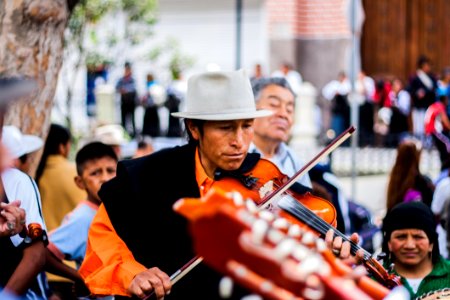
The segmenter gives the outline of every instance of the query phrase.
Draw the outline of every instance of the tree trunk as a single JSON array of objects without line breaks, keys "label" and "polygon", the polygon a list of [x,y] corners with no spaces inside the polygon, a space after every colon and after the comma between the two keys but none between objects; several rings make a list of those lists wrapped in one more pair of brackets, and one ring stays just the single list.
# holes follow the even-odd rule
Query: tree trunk
[{"label": "tree trunk", "polygon": [[[58,75],[62,62],[64,42],[64,32],[72,7],[79,1],[73,0],[5,0],[0,2],[0,74],[9,75],[29,76],[37,80],[38,86],[37,92],[26,100],[11,105],[5,118],[5,124],[15,125],[21,129],[23,133],[33,134],[45,139],[48,133]],[[41,155],[41,151],[29,157],[33,162],[28,173],[33,175]]]}]

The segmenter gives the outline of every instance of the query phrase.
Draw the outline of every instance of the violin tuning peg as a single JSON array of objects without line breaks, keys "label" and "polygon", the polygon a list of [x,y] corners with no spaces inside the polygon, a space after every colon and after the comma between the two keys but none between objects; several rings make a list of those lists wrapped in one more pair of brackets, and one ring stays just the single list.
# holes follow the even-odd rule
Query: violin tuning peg
[{"label": "violin tuning peg", "polygon": [[219,294],[222,299],[227,299],[231,298],[233,292],[234,284],[233,280],[230,277],[226,276],[224,278],[223,276],[219,283]]}]

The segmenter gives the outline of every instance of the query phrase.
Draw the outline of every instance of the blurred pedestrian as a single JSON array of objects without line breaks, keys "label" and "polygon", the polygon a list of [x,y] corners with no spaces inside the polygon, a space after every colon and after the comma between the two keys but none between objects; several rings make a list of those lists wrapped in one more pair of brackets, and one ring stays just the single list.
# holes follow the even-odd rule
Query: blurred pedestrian
[{"label": "blurred pedestrian", "polygon": [[147,135],[152,137],[156,137],[161,135],[160,117],[158,111],[159,108],[163,103],[165,99],[165,92],[164,87],[157,82],[152,74],[147,74],[147,90],[142,102],[145,109],[143,124],[142,135]]},{"label": "blurred pedestrian", "polygon": [[177,73],[172,81],[169,85],[167,89],[167,94],[166,98],[165,105],[169,112],[168,126],[167,137],[181,137],[183,129],[180,120],[172,115],[172,113],[179,112],[181,108],[184,104],[184,99],[186,94],[187,84],[183,79],[181,73]]},{"label": "blurred pedestrian", "polygon": [[130,62],[126,62],[124,66],[124,74],[122,78],[120,78],[116,85],[116,91],[120,94],[121,110],[121,117],[122,125],[133,138],[136,134],[135,117],[135,112],[137,99],[137,95],[136,84],[134,79],[132,75],[132,70]]},{"label": "blurred pedestrian", "polygon": [[[79,205],[65,216],[61,225],[49,233],[49,243],[46,253],[46,270],[69,279],[75,283],[76,293],[83,295],[90,294],[77,270],[84,258],[86,249],[88,230],[101,202],[98,193],[103,183],[113,178],[116,174],[117,157],[113,149],[109,146],[99,142],[93,142],[86,145],[79,150],[76,156],[77,174],[75,180],[76,186],[87,193],[87,198],[81,199]],[[62,299],[77,299],[75,295],[72,282],[70,282],[64,290],[60,288],[55,292]],[[77,269],[72,268],[63,263],[64,259],[75,262]]]},{"label": "blurred pedestrian", "polygon": [[436,98],[437,81],[431,71],[431,60],[422,54],[417,61],[417,69],[414,75],[410,80],[408,89],[411,95],[412,101],[412,112],[413,132],[416,137],[422,140],[424,137],[424,126],[425,112],[428,107],[435,102]]},{"label": "blurred pedestrian", "polygon": [[391,104],[391,117],[390,117],[388,134],[386,142],[386,145],[392,147],[397,147],[400,141],[407,137],[409,135],[411,119],[411,98],[409,94],[403,87],[403,82],[399,78],[395,78],[392,82],[392,89],[389,95]]},{"label": "blurred pedestrian", "polygon": [[440,253],[444,258],[449,259],[449,253],[447,249],[447,223],[449,219],[448,212],[448,208],[450,205],[450,177],[447,169],[447,176],[438,182],[435,189],[431,206],[431,209],[435,216],[438,221],[438,225],[436,229],[438,236],[440,248]]},{"label": "blurred pedestrian", "polygon": [[348,100],[348,96],[351,90],[351,85],[349,81],[345,72],[340,72],[337,79],[331,81],[324,86],[322,90],[322,94],[331,104],[331,128],[334,132],[335,136],[340,134],[349,126],[350,122],[350,108]]},{"label": "blurred pedestrian", "polygon": [[375,82],[371,77],[366,75],[364,71],[360,71],[356,80],[355,85],[355,89],[358,94],[362,97],[362,102],[359,107],[359,122],[358,139],[360,146],[373,145],[374,139],[374,104]]},{"label": "blurred pedestrian", "polygon": [[[43,289],[43,283],[40,275],[45,259],[46,232],[45,224],[42,219],[41,205],[38,191],[35,182],[26,174],[13,167],[7,156],[15,158],[22,154],[22,144],[11,143],[5,146],[1,145],[0,162],[1,160],[0,202],[0,299],[45,299],[46,295]],[[36,81],[23,78],[9,78],[1,76],[0,81],[0,127],[3,133],[3,119],[8,102],[15,100],[28,95],[36,88]],[[6,131],[11,130],[6,127]],[[3,134],[3,139],[7,135]]]},{"label": "blurred pedestrian", "polygon": [[442,167],[450,157],[450,139],[448,138],[448,134],[450,131],[450,121],[446,111],[446,108],[448,104],[448,97],[444,94],[439,96],[438,101],[430,105],[427,109],[425,113],[424,123],[425,129],[425,133],[427,138],[431,138],[433,143],[438,150],[441,163]]},{"label": "blurred pedestrian", "polygon": [[153,143],[152,144],[152,139],[149,137],[143,136],[138,142],[136,151],[133,157],[134,158],[136,158],[148,155],[154,152]]},{"label": "blurred pedestrian", "polygon": [[94,131],[93,141],[98,141],[110,146],[113,148],[116,154],[119,159],[123,158],[122,147],[127,141],[124,128],[118,124],[108,124],[102,125],[97,127]]},{"label": "blurred pedestrian", "polygon": [[286,79],[294,92],[298,94],[300,89],[303,82],[303,79],[301,75],[298,71],[293,68],[292,64],[286,61],[280,65],[279,69],[272,73],[271,76],[274,77],[282,77]]},{"label": "blurred pedestrian", "polygon": [[387,192],[387,201],[386,208],[389,212],[395,205],[403,202],[420,201],[424,202],[427,206],[431,205],[432,198],[434,190],[434,186],[431,180],[420,172],[419,167],[422,148],[421,143],[415,140],[405,140],[400,143],[397,149],[397,156],[393,167],[389,176]]},{"label": "blurred pedestrian", "polygon": [[16,126],[8,125],[3,127],[2,138],[2,142],[9,150],[13,160],[12,164],[16,168],[26,173],[29,168],[29,154],[30,154],[40,149],[43,145],[43,141],[39,136],[23,134]]}]

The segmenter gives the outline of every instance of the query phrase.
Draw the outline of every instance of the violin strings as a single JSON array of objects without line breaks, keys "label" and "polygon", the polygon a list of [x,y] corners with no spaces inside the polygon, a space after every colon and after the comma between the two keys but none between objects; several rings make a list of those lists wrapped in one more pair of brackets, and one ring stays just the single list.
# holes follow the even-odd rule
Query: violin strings
[{"label": "violin strings", "polygon": [[371,254],[364,249],[360,247],[355,243],[347,238],[344,234],[337,230],[328,223],[319,217],[313,212],[302,204],[288,195],[283,196],[278,203],[278,206],[284,210],[298,217],[303,221],[309,225],[323,235],[325,235],[328,230],[332,229],[335,234],[341,237],[345,241],[349,241],[353,254],[355,254],[357,250],[362,249],[364,253],[364,258],[367,259],[371,257]]}]

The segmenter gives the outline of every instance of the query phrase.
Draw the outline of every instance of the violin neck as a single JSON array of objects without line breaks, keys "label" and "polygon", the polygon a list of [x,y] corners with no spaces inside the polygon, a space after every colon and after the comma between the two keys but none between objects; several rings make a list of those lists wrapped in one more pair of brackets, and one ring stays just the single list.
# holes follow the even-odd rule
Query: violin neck
[{"label": "violin neck", "polygon": [[348,241],[351,246],[351,252],[354,256],[358,250],[362,249],[364,253],[364,260],[368,260],[371,259],[371,254],[367,251],[352,241],[344,234],[325,221],[304,205],[291,196],[286,194],[277,202],[277,206],[293,216],[304,223],[317,232],[322,236],[325,236],[330,229],[333,230],[335,236],[341,237],[343,241]]}]

